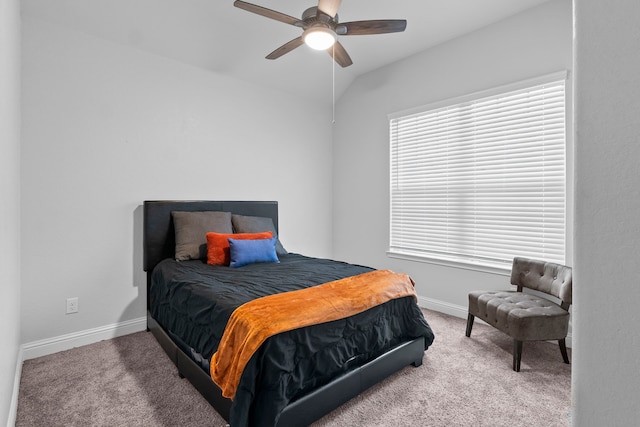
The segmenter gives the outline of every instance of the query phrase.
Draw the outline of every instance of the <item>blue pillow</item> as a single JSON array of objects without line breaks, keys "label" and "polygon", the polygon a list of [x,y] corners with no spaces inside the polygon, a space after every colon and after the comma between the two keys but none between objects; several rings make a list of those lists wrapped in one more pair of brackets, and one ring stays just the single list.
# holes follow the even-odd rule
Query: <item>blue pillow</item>
[{"label": "blue pillow", "polygon": [[277,237],[265,239],[244,240],[229,238],[230,254],[230,267],[236,268],[255,263],[271,262],[275,263],[279,262],[276,252],[276,245]]}]

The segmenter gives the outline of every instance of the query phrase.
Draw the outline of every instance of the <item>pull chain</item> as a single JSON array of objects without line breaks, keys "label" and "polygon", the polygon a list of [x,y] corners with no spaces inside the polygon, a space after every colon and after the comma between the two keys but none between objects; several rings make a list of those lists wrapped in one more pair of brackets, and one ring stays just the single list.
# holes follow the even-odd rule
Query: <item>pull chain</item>
[{"label": "pull chain", "polygon": [[332,124],[335,124],[335,42],[332,48],[332,60],[333,58],[332,65]]}]

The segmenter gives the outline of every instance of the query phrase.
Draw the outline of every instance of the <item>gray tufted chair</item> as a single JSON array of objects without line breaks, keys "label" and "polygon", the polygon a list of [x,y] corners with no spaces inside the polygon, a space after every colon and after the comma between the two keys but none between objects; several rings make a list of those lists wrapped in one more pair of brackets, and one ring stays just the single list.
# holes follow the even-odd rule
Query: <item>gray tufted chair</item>
[{"label": "gray tufted chair", "polygon": [[[512,337],[514,341],[513,358],[513,370],[519,373],[523,341],[550,340],[558,340],[564,363],[569,363],[565,340],[568,332],[569,316],[569,307],[572,302],[572,271],[570,267],[557,264],[517,257],[514,258],[511,276],[511,284],[517,286],[517,291],[475,291],[470,293],[466,336],[470,338],[475,316]],[[560,298],[560,305],[548,299],[535,295],[521,292],[525,287]]]}]

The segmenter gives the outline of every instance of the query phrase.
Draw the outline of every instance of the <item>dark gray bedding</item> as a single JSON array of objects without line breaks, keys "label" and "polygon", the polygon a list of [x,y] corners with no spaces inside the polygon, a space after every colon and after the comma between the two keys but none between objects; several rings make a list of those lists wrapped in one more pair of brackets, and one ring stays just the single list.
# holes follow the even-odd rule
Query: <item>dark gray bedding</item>
[{"label": "dark gray bedding", "polygon": [[[303,328],[280,334],[268,339],[247,365],[231,408],[230,422],[232,426],[274,426],[283,408],[290,402],[334,378],[376,357],[399,343],[422,336],[425,340],[425,350],[433,342],[433,333],[413,299],[409,297],[394,300],[349,318]],[[229,317],[236,308],[247,301],[267,295],[309,287],[369,271],[371,268],[323,259],[311,258],[296,254],[280,256],[280,263],[251,264],[241,268],[208,265],[201,261],[177,262],[168,258],[157,265],[152,275],[149,297],[151,314],[172,336],[176,337],[195,354],[206,362],[216,350]]]}]

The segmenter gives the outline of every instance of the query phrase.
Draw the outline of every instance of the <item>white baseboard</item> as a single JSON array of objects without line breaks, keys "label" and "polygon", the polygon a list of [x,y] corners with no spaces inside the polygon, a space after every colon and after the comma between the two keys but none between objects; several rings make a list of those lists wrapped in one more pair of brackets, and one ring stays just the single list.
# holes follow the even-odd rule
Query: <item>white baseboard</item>
[{"label": "white baseboard", "polygon": [[145,330],[147,325],[147,317],[139,318],[65,335],[24,344],[19,349],[17,357],[14,380],[13,390],[7,422],[7,427],[11,427],[15,425],[18,403],[19,391],[23,362],[27,360],[90,344],[104,340],[113,338]]},{"label": "white baseboard", "polygon": [[22,347],[22,352],[23,360],[31,359],[86,345],[113,338],[145,330],[147,325],[147,317],[141,317],[139,318],[130,320],[69,334],[24,344]]},{"label": "white baseboard", "polygon": [[15,370],[14,379],[13,390],[9,410],[7,421],[7,427],[11,427],[15,426],[16,419],[17,413],[19,390],[20,383],[21,379],[23,356],[23,349],[21,345],[18,351]]},{"label": "white baseboard", "polygon": [[468,309],[465,307],[425,297],[418,296],[418,305],[427,309],[436,311],[457,317],[461,318],[466,319],[468,314]]},{"label": "white baseboard", "polygon": [[[468,315],[468,308],[464,306],[461,306],[425,297],[418,296],[418,305],[427,309],[439,312],[460,318],[467,319]],[[572,348],[572,335],[570,330],[565,341],[568,348]],[[487,325],[488,324],[477,318],[474,321],[480,323]],[[463,334],[466,331],[462,331]]]}]

